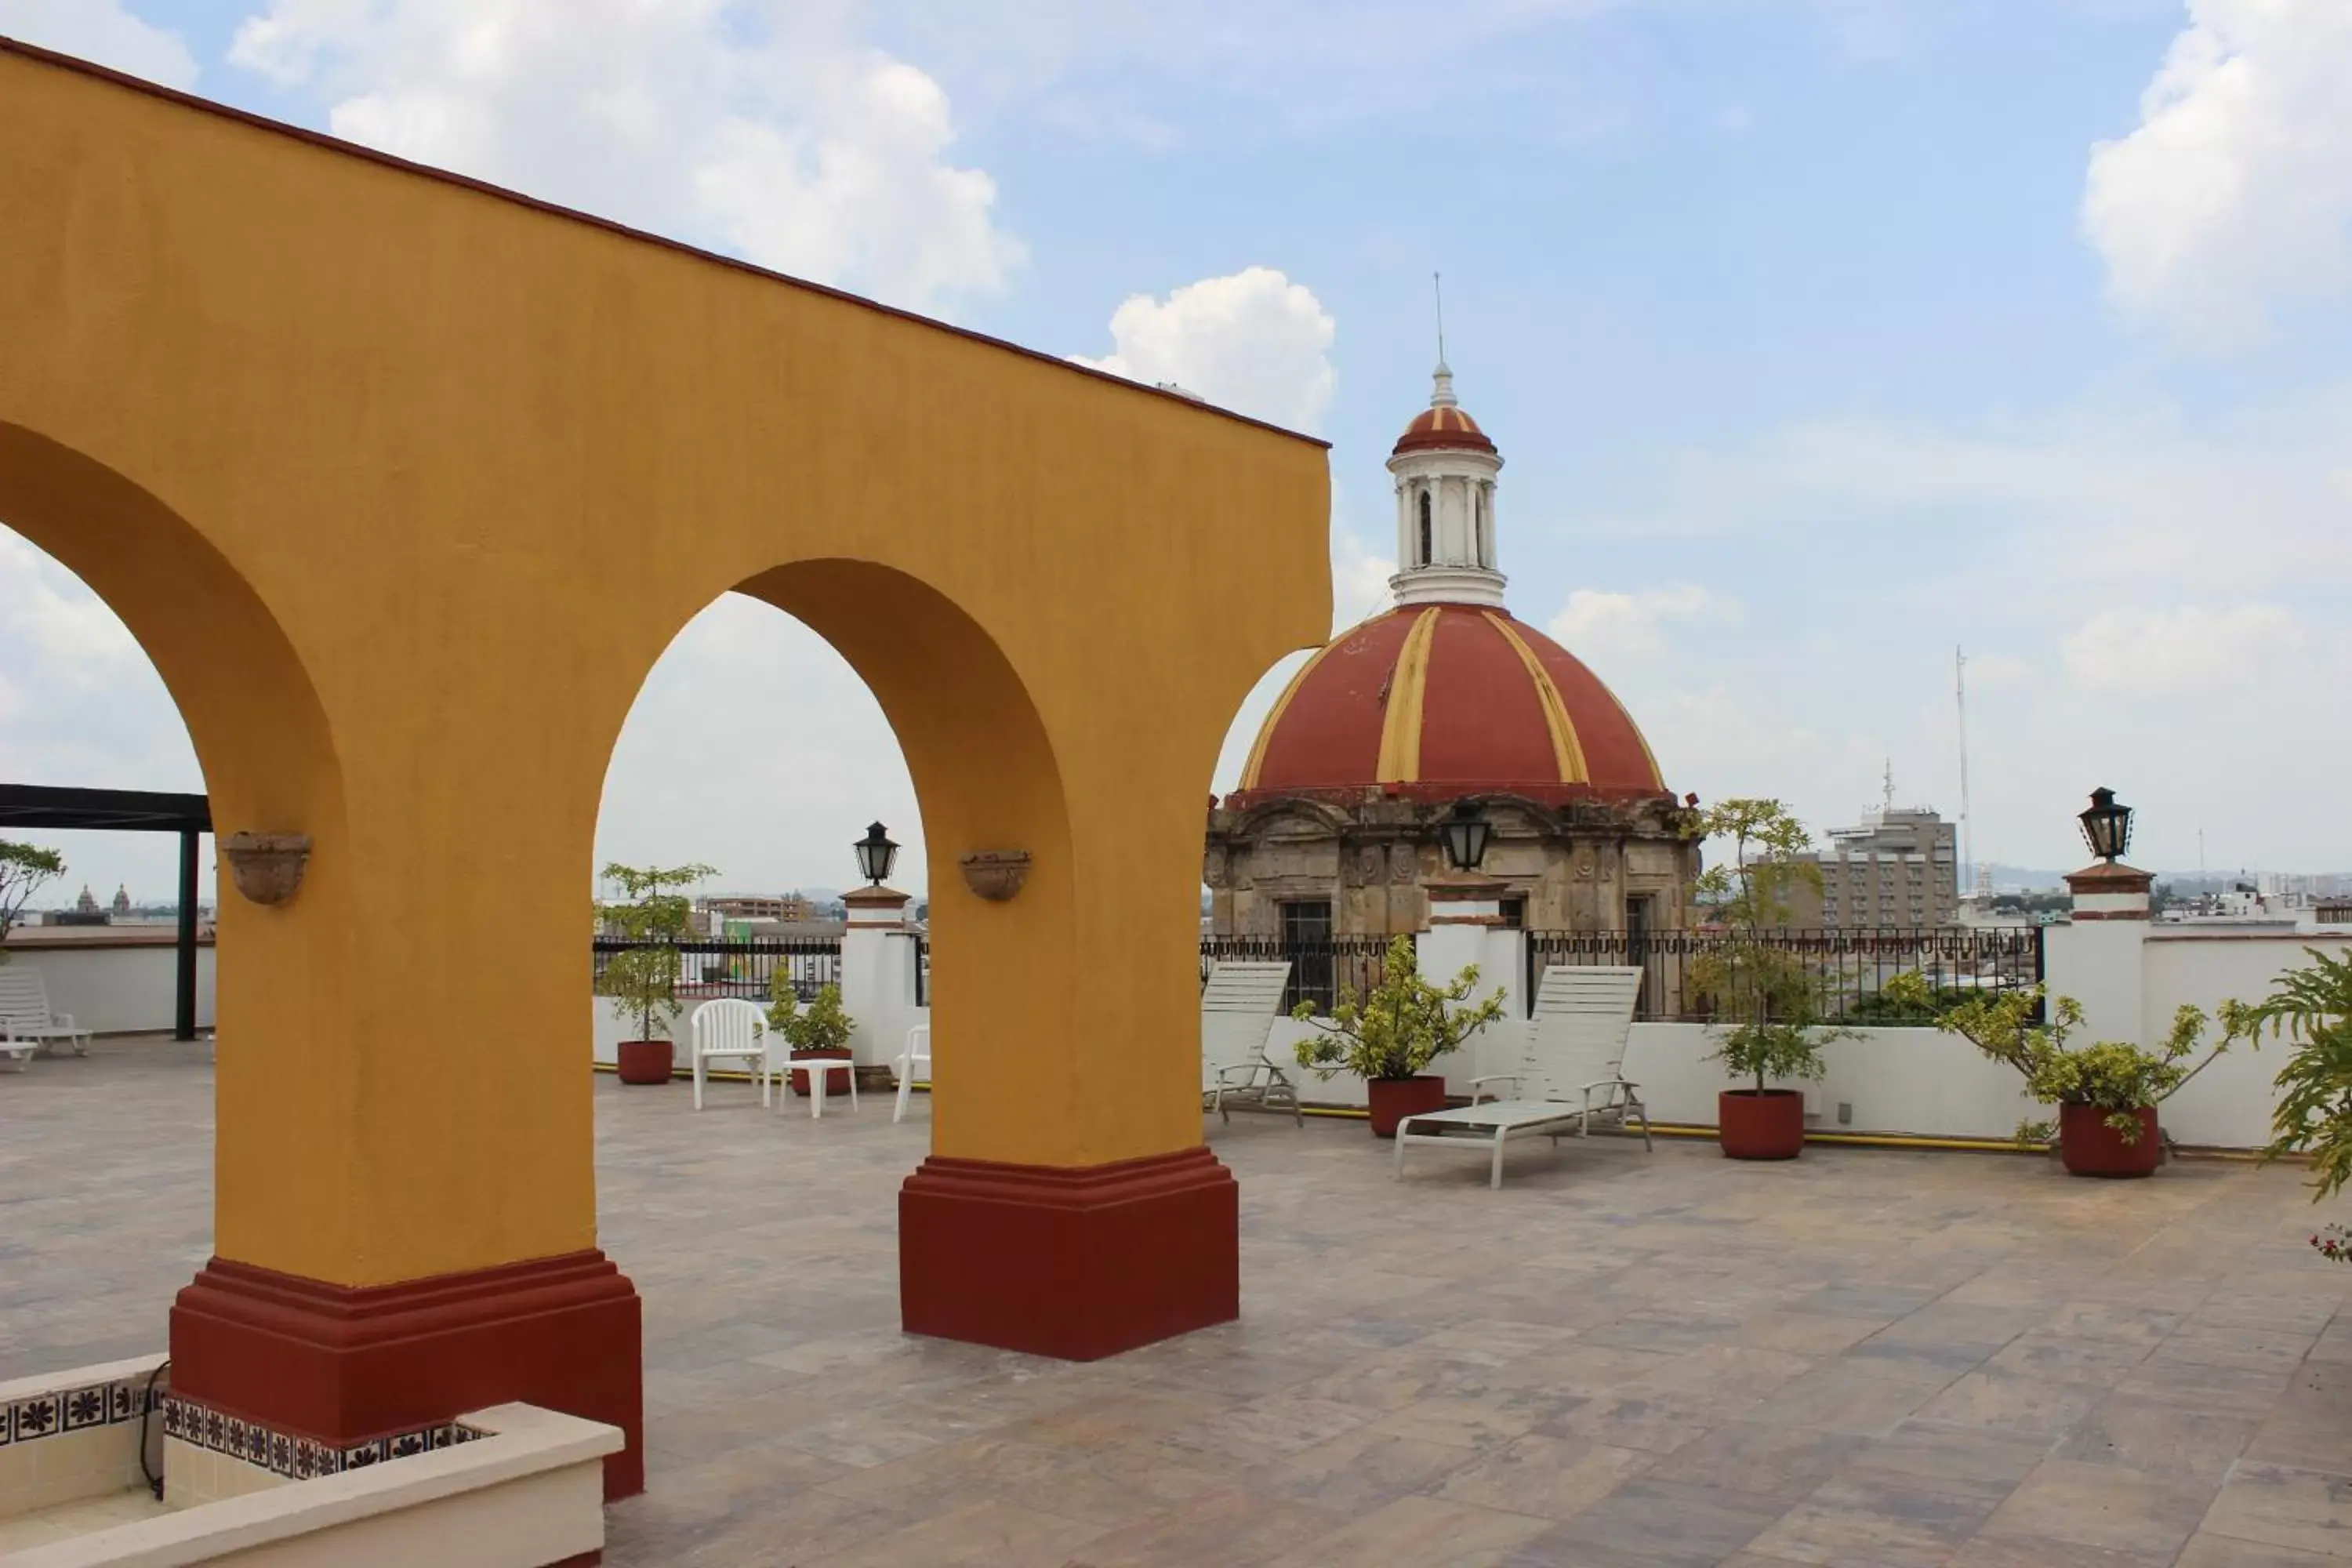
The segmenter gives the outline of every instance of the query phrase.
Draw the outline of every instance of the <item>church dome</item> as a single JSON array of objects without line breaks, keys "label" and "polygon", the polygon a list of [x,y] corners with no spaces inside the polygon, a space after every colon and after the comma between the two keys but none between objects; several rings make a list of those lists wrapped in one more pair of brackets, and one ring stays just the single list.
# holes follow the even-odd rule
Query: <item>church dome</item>
[{"label": "church dome", "polygon": [[1419,413],[1409,424],[1392,449],[1391,456],[1423,450],[1467,450],[1493,453],[1497,449],[1467,412],[1451,404],[1433,406]]},{"label": "church dome", "polygon": [[1288,684],[1259,731],[1231,806],[1241,808],[1273,798],[1306,795],[1339,800],[1381,794],[1423,801],[1508,793],[1553,805],[1585,798],[1624,800],[1668,795],[1656,764],[1634,721],[1602,682],[1570,652],[1496,606],[1445,603],[1405,605],[1354,626],[1320,649]]}]

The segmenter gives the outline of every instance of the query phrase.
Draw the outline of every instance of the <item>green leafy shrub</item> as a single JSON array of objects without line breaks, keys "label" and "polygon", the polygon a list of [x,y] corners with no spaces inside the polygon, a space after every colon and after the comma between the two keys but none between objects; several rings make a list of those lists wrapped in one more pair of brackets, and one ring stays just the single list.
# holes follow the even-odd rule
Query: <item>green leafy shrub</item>
[{"label": "green leafy shrub", "polygon": [[[2332,957],[2315,949],[2305,950],[2313,962],[2310,967],[2282,972],[2263,1001],[2239,1009],[2230,1022],[2252,1034],[2263,1030],[2299,1042],[2273,1083],[2281,1092],[2273,1121],[2273,1142],[2265,1149],[2266,1161],[2294,1154],[2309,1159],[2315,1203],[2335,1194],[2352,1180],[2352,957]],[[2329,1225],[2311,1237],[2311,1244],[2332,1260],[2352,1259],[2352,1239],[2342,1226]]]},{"label": "green leafy shrub", "polygon": [[[2247,1031],[2237,1026],[2237,1005],[2224,1005],[2222,1035],[2199,1058],[2210,1019],[2203,1010],[2189,1005],[2179,1009],[2165,1042],[2153,1051],[2130,1042],[2106,1041],[2070,1047],[2068,1038],[2083,1025],[2083,1009],[2075,998],[2062,996],[2050,1000],[2047,1019],[2043,1018],[2044,987],[1973,995],[1937,1016],[1937,1028],[1969,1040],[1985,1057],[2020,1072],[2029,1096],[2044,1104],[2092,1106],[2110,1113],[2104,1119],[2126,1142],[2136,1142],[2141,1131],[2137,1112],[2158,1105],[2191,1080]],[[1916,973],[1894,977],[1884,989],[1899,1005],[1930,1008],[1932,994],[1925,978]],[[2017,1131],[2020,1142],[2039,1142],[2049,1137],[2048,1123],[2027,1122]]]},{"label": "green leafy shrub", "polygon": [[1850,1025],[1876,1026],[1932,1026],[1949,1011],[1968,1001],[1976,993],[1969,989],[1951,987],[1931,988],[1923,998],[1891,995],[1882,990],[1855,996],[1844,1008],[1843,1017]]},{"label": "green leafy shrub", "polygon": [[1319,1016],[1313,1001],[1299,1002],[1292,1016],[1317,1027],[1318,1034],[1297,1044],[1297,1061],[1327,1080],[1343,1069],[1369,1080],[1397,1080],[1420,1076],[1437,1058],[1456,1049],[1472,1033],[1502,1016],[1504,1005],[1500,990],[1466,1006],[1479,979],[1477,965],[1466,965],[1443,988],[1421,978],[1413,940],[1399,935],[1389,947],[1380,982],[1360,998],[1352,987],[1342,987],[1338,1004],[1328,1016]]},{"label": "green leafy shrub", "polygon": [[779,964],[771,983],[772,1005],[766,1016],[771,1028],[781,1034],[794,1052],[812,1052],[846,1047],[855,1030],[855,1019],[845,1012],[839,984],[824,984],[805,1008],[801,1005],[785,964]]}]

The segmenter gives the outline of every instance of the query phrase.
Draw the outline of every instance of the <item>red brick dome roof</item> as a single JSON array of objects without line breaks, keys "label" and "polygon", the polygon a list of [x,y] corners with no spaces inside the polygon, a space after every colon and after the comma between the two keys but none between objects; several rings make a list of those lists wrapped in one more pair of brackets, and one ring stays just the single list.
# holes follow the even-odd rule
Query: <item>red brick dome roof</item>
[{"label": "red brick dome roof", "polygon": [[1496,448],[1471,416],[1457,405],[1449,403],[1429,407],[1416,416],[1409,424],[1392,449],[1391,457],[1410,451],[1435,449],[1457,450],[1465,449],[1494,453]]},{"label": "red brick dome roof", "polygon": [[1501,611],[1471,604],[1406,605],[1363,622],[1326,645],[1293,679],[1261,727],[1231,805],[1299,795],[1341,799],[1378,793],[1427,801],[1507,792],[1557,805],[1577,798],[1642,798],[1669,795],[1645,741],[1629,713],[1583,663],[1539,632]]}]

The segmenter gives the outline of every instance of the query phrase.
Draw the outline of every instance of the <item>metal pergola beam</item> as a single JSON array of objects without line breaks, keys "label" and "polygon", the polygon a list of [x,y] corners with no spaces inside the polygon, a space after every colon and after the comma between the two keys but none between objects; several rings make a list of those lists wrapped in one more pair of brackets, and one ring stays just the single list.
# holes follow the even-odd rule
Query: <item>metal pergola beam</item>
[{"label": "metal pergola beam", "polygon": [[174,1038],[192,1041],[195,1037],[199,835],[212,830],[208,797],[203,795],[0,784],[0,827],[58,830],[173,832],[180,836],[179,897],[176,952]]}]

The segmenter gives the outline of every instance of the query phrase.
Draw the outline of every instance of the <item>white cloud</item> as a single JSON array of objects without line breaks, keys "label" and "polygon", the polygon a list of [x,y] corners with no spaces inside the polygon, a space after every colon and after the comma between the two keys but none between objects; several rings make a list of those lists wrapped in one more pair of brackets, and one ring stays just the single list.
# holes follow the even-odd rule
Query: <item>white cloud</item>
[{"label": "white cloud", "polygon": [[1220,406],[1306,432],[1318,430],[1337,380],[1328,356],[1337,326],[1310,289],[1269,267],[1253,266],[1228,276],[1206,279],[1173,289],[1164,300],[1136,294],[1121,303],[1109,321],[1115,352],[1098,360],[1073,355],[1079,363],[1148,384],[1172,383]]},{"label": "white cloud", "polygon": [[1654,658],[1667,652],[1666,626],[1669,621],[1737,617],[1737,601],[1692,583],[1645,591],[1623,592],[1579,589],[1572,591],[1565,606],[1548,625],[1553,637],[1589,662],[1609,659]]},{"label": "white cloud", "polygon": [[277,0],[239,26],[230,57],[238,65],[323,98],[336,134],[648,229],[734,251],[763,265],[922,310],[999,289],[1024,253],[997,224],[992,178],[949,161],[955,136],[947,95],[929,75],[851,38],[835,7],[803,7],[756,0]]},{"label": "white cloud", "polygon": [[194,87],[198,72],[194,58],[178,34],[148,24],[124,10],[120,0],[0,0],[0,33],[47,48],[68,54],[182,90]]},{"label": "white cloud", "polygon": [[2126,310],[2165,321],[2189,341],[2217,347],[2261,336],[2273,302],[2341,289],[2352,281],[2352,7],[2340,0],[2189,0],[2190,19],[2142,97],[2140,127],[2120,140],[2095,144],[2082,211],[2085,233],[2107,261],[2112,294]]},{"label": "white cloud", "polygon": [[2307,639],[2297,616],[2275,604],[2247,603],[2220,606],[2121,607],[2102,611],[2068,637],[2061,647],[2063,662],[2074,679],[2095,692],[2112,692],[2154,700],[2237,690],[2282,657],[2298,653]]},{"label": "white cloud", "polygon": [[[38,784],[195,791],[205,788],[194,753],[176,705],[146,655],[113,612],[73,574],[22,537],[0,526],[0,780]],[[102,894],[123,882],[140,900],[175,898],[177,842],[166,835],[0,832],[0,837],[25,837],[62,848],[68,862],[68,899],[86,880]]]},{"label": "white cloud", "polygon": [[926,885],[923,838],[912,784],[896,738],[878,703],[851,666],[814,630],[762,601],[728,593],[684,626],[647,676],[616,741],[608,768],[596,834],[596,864],[707,862],[719,868],[712,888],[759,892],[855,885],[850,843],[878,817],[905,848],[893,885],[919,892]]}]

